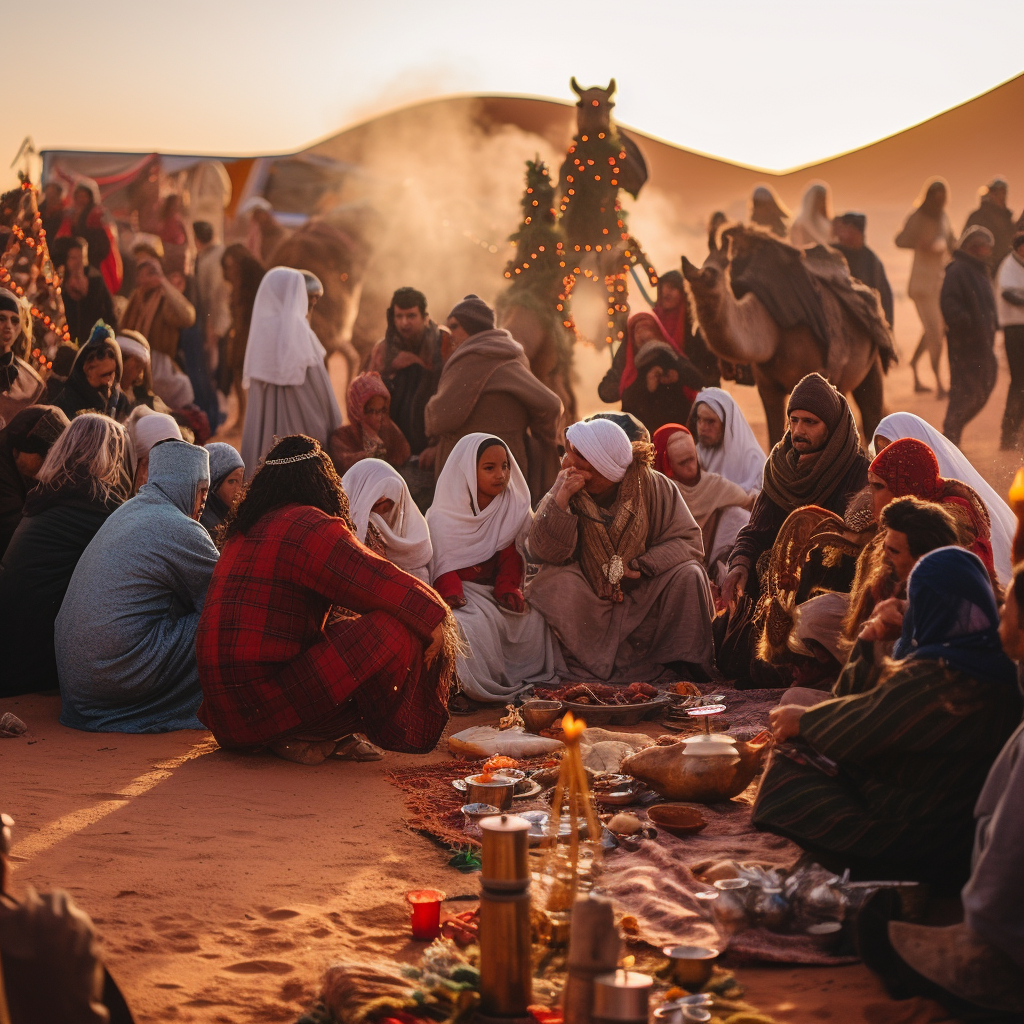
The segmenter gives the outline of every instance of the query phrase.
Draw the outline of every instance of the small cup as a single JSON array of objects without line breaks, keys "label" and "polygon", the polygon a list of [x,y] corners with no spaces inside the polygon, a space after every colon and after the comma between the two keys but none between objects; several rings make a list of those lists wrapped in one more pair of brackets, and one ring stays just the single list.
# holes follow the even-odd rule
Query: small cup
[{"label": "small cup", "polygon": [[411,890],[406,895],[406,901],[412,905],[411,925],[413,938],[422,941],[431,941],[440,935],[440,912],[441,904],[446,897],[444,892],[434,889]]},{"label": "small cup", "polygon": [[677,984],[690,991],[703,987],[711,977],[714,963],[720,955],[720,950],[708,947],[684,946],[663,947],[663,953],[670,961],[672,979]]},{"label": "small cup", "polygon": [[836,920],[812,925],[806,929],[806,933],[813,939],[816,946],[823,952],[830,953],[835,951],[842,942],[842,924]]}]

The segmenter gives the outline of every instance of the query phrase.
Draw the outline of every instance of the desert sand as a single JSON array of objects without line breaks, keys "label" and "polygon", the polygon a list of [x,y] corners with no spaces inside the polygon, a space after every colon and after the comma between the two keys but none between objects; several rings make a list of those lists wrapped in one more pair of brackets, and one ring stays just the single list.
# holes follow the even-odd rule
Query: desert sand
[{"label": "desert sand", "polygon": [[[324,967],[345,957],[414,959],[419,948],[409,938],[404,893],[412,888],[437,886],[451,895],[477,892],[477,881],[446,866],[447,854],[404,824],[404,799],[386,778],[387,769],[425,762],[410,755],[389,754],[383,762],[359,765],[337,761],[309,769],[265,756],[243,756],[221,752],[207,732],[141,736],[81,733],[58,725],[59,698],[34,695],[0,701],[0,713],[11,709],[31,726],[28,737],[0,740],[0,802],[15,819],[14,889],[66,887],[97,923],[104,957],[141,1022],[293,1021],[314,997]],[[948,1019],[933,1003],[894,1003],[862,965],[842,968],[738,968],[749,1002],[788,1023],[930,1024]],[[995,396],[965,435],[965,452],[1002,492],[1019,464],[1015,455],[995,451],[1007,377],[1004,366]],[[888,408],[912,410],[939,424],[942,404],[911,392],[909,371],[899,367],[888,381]],[[765,437],[763,417],[753,388],[733,388],[761,438]],[[496,712],[484,712],[450,727],[494,721]],[[602,365],[594,355],[580,366],[585,378]],[[425,761],[447,758],[444,742]]]}]

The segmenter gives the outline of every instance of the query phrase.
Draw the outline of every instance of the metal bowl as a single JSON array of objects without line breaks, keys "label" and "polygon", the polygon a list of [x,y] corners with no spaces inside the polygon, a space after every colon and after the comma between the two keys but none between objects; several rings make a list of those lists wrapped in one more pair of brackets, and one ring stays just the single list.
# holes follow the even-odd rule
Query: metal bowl
[{"label": "metal bowl", "polygon": [[489,781],[483,781],[483,777],[478,775],[467,776],[465,780],[468,803],[487,803],[497,807],[499,812],[511,809],[515,784],[515,780],[495,774],[491,776]]},{"label": "metal bowl", "polygon": [[560,701],[538,699],[534,698],[524,702],[519,709],[528,732],[533,733],[538,733],[543,729],[551,727],[559,716],[563,707]]},{"label": "metal bowl", "polygon": [[686,804],[670,803],[652,805],[648,810],[648,817],[655,825],[676,836],[693,835],[707,827],[707,822],[699,810]]},{"label": "metal bowl", "polygon": [[689,990],[701,988],[710,980],[715,962],[721,954],[720,950],[709,947],[685,946],[663,947],[663,952],[670,962],[672,979],[677,984]]},{"label": "metal bowl", "polygon": [[471,822],[476,823],[486,817],[495,815],[500,813],[499,808],[493,805],[484,803],[470,803],[462,806],[461,810],[464,816]]}]

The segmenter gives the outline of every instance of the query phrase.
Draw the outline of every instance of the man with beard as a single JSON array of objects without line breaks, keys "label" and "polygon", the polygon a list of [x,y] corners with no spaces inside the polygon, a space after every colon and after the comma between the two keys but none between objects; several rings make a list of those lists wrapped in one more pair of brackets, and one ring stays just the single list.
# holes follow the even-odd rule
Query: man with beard
[{"label": "man with beard", "polygon": [[427,403],[437,390],[444,362],[442,346],[446,331],[427,316],[427,301],[423,293],[413,287],[402,287],[394,292],[387,314],[388,327],[384,338],[374,346],[364,369],[379,372],[391,394],[390,415],[409,443],[413,456],[420,456],[420,468],[432,471],[434,448],[430,447],[424,419],[424,411]]},{"label": "man with beard", "polygon": [[752,509],[749,524],[740,531],[729,562],[729,573],[722,585],[721,603],[731,604],[746,591],[757,591],[757,582],[750,579],[762,554],[771,548],[783,524],[791,512],[804,506],[817,505],[840,516],[845,513],[848,499],[866,486],[869,461],[859,448],[859,436],[851,409],[843,396],[821,375],[812,372],[798,383],[791,394],[788,407],[789,428],[782,440],[775,445],[765,465],[762,489]]},{"label": "man with beard", "polygon": [[892,329],[894,322],[894,307],[893,294],[883,264],[876,254],[865,244],[866,217],[863,213],[848,212],[836,218],[834,226],[836,238],[835,247],[845,256],[851,277],[877,291],[886,320]]}]

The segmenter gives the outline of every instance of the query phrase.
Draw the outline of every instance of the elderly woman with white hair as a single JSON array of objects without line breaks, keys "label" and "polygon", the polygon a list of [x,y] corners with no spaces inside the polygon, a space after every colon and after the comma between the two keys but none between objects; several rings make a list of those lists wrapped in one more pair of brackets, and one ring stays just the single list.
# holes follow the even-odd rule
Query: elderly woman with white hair
[{"label": "elderly woman with white hair", "polygon": [[643,442],[630,443],[624,431],[612,421],[595,420],[572,425],[567,431],[567,451],[554,486],[541,503],[529,535],[528,549],[542,567],[527,589],[527,599],[545,618],[560,642],[555,665],[562,679],[616,682],[652,681],[671,677],[702,678],[713,669],[712,596],[704,567],[701,531],[673,483],[652,469],[654,446]]},{"label": "elderly woman with white hair", "polygon": [[21,520],[4,555],[0,572],[0,643],[5,651],[0,683],[0,697],[57,688],[58,682],[54,648],[54,622],[80,556],[108,517],[127,498],[126,433],[123,427],[107,416],[88,411],[75,418],[54,443],[36,477],[36,485],[28,493]]},{"label": "elderly woman with white hair", "polygon": [[249,391],[241,447],[247,479],[258,469],[260,461],[278,437],[300,434],[313,438],[326,448],[330,437],[343,421],[325,365],[326,353],[307,320],[310,307],[306,281],[301,271],[285,267],[274,267],[263,277],[256,295],[243,365],[243,387]]}]

